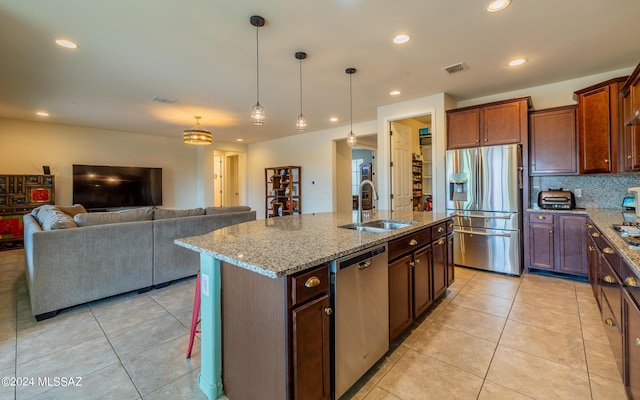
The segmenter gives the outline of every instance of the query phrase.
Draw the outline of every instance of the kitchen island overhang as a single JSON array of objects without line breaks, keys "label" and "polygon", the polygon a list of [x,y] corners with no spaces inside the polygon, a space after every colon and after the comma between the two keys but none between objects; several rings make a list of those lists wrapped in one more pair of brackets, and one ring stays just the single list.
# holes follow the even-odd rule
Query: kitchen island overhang
[{"label": "kitchen island overhang", "polygon": [[416,232],[450,218],[445,213],[422,212],[403,212],[378,210],[369,213],[364,222],[381,219],[389,220],[412,221],[411,225],[398,229],[379,232],[371,232],[340,228],[355,221],[354,213],[328,213],[306,214],[258,220],[227,227],[205,235],[175,240],[176,244],[201,253],[201,371],[198,378],[200,388],[210,400],[220,398],[224,392],[222,378],[222,350],[221,263],[229,264],[275,280],[281,279],[381,243]]}]

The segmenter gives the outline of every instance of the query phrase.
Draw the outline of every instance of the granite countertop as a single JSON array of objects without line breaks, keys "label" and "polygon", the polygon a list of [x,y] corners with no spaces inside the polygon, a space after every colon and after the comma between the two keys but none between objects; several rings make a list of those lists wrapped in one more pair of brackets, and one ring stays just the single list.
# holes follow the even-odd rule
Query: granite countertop
[{"label": "granite countertop", "polygon": [[358,251],[408,234],[451,218],[444,213],[426,212],[392,212],[384,210],[365,212],[364,220],[390,219],[416,222],[411,226],[382,233],[364,232],[337,227],[355,222],[355,213],[321,213],[279,217],[247,222],[223,228],[204,235],[174,240],[177,245],[205,254],[272,278],[278,278],[304,270]]},{"label": "granite countertop", "polygon": [[640,218],[637,217],[633,211],[627,211],[623,209],[614,209],[588,208],[581,210],[548,210],[536,208],[528,208],[528,212],[570,213],[579,214],[586,214],[605,237],[609,243],[613,246],[633,271],[640,277],[640,247],[631,246],[620,237],[612,227],[613,224],[621,224],[625,221],[634,222],[640,222]]}]

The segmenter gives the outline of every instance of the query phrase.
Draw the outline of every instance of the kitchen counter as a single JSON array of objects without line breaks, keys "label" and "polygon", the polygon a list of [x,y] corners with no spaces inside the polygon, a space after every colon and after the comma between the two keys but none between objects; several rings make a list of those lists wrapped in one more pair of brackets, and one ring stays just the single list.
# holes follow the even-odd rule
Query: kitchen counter
[{"label": "kitchen counter", "polygon": [[[277,373],[273,365],[288,365],[281,359],[288,353],[287,332],[279,332],[287,327],[283,313],[287,310],[286,303],[291,301],[289,294],[284,300],[289,275],[317,267],[339,258],[420,230],[449,219],[446,214],[429,212],[396,212],[377,210],[364,213],[363,222],[381,219],[414,222],[409,226],[385,232],[365,232],[338,227],[356,221],[356,212],[307,214],[272,218],[247,222],[220,229],[205,235],[175,240],[176,244],[200,253],[201,370],[198,376],[198,385],[209,400],[224,398],[222,376],[223,330],[229,330],[227,337],[239,338],[257,334],[266,342],[270,337],[273,342],[253,354],[260,354],[254,365],[268,365],[275,375],[261,378],[253,376],[248,381],[263,380],[261,388],[285,388],[288,372]],[[223,304],[228,305],[244,304],[240,311],[224,313],[222,303],[222,269],[232,277],[226,280],[225,295],[232,297]],[[226,369],[230,371],[229,363],[247,361],[239,360],[230,349]],[[232,348],[231,340],[227,340],[224,350]],[[268,333],[263,331],[269,324],[274,324]],[[319,315],[325,315],[326,309],[319,308]],[[233,289],[233,283],[241,285]],[[251,336],[252,344],[257,336]],[[242,364],[242,372],[247,367]],[[224,327],[222,314],[225,314]],[[261,312],[254,312],[259,307]]]},{"label": "kitchen counter", "polygon": [[384,210],[366,211],[363,220],[389,219],[415,222],[411,226],[382,233],[364,232],[338,227],[355,221],[356,213],[323,213],[288,216],[252,221],[220,229],[205,235],[175,240],[176,244],[215,258],[272,278],[287,276],[358,251],[377,244],[385,242],[435,224],[449,218],[446,214],[430,212],[392,212]]},{"label": "kitchen counter", "polygon": [[535,208],[529,208],[526,212],[561,213],[586,214],[610,243],[619,253],[630,267],[632,268],[636,275],[640,277],[640,248],[628,245],[616,232],[611,225],[615,224],[621,224],[625,221],[636,222],[640,222],[640,219],[636,217],[634,212],[621,209],[588,208],[581,210],[550,210]]}]

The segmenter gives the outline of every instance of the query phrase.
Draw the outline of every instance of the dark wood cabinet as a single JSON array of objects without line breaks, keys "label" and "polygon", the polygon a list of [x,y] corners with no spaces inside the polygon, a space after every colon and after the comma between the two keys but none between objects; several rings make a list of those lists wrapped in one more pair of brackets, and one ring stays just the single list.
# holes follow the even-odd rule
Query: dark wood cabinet
[{"label": "dark wood cabinet", "polygon": [[389,332],[390,342],[395,339],[439,297],[446,292],[447,287],[452,283],[454,278],[453,265],[453,234],[448,234],[448,225],[453,229],[453,221],[449,220],[388,242],[389,262],[388,268],[389,284]]},{"label": "dark wood cabinet", "polygon": [[588,272],[587,253],[587,219],[585,215],[550,213],[539,212],[541,213],[529,213],[528,223],[529,243],[529,256],[528,269],[539,269],[580,276],[586,276]]},{"label": "dark wood cabinet", "polygon": [[603,82],[575,92],[574,96],[578,102],[579,165],[581,174],[620,172],[621,168],[619,164],[620,138],[622,127],[621,108],[619,104],[619,91],[627,77],[622,77]]},{"label": "dark wood cabinet", "polygon": [[408,255],[389,263],[389,306],[390,342],[398,336],[413,322],[412,285],[412,255]]},{"label": "dark wood cabinet", "polygon": [[527,114],[531,104],[530,97],[507,100],[475,106],[456,109],[447,111],[447,149],[520,143],[527,138],[528,126]]},{"label": "dark wood cabinet", "polygon": [[413,317],[415,318],[423,313],[433,302],[434,295],[433,297],[432,287],[435,277],[432,277],[431,262],[433,255],[431,246],[425,246],[413,254]]},{"label": "dark wood cabinet", "polygon": [[587,252],[588,274],[588,278],[598,305],[601,309],[601,291],[599,277],[599,260],[600,256],[597,245],[594,238],[599,237],[600,233],[589,220],[587,224]]},{"label": "dark wood cabinet", "polygon": [[222,377],[226,397],[233,399],[300,399],[323,400],[331,399],[330,350],[331,314],[328,265],[324,264],[312,269],[290,276],[274,279],[221,261],[222,367]]},{"label": "dark wood cabinet", "polygon": [[[633,111],[635,107],[640,107],[640,99],[634,100],[637,102],[634,107],[632,93],[631,91],[623,92],[622,91],[623,114],[626,118],[625,121],[629,121],[623,126],[623,137],[622,160],[625,171],[635,171],[640,170],[640,115],[636,120],[635,116],[636,112],[640,113],[640,110]],[[631,87],[635,93],[640,93],[640,87],[637,88]],[[640,85],[640,81],[637,83]]]},{"label": "dark wood cabinet", "polygon": [[536,111],[529,113],[529,128],[530,176],[553,175],[578,175],[578,142],[576,124],[576,112],[577,106],[568,106]]},{"label": "dark wood cabinet", "polygon": [[626,290],[623,296],[624,326],[624,353],[626,357],[625,362],[625,381],[627,389],[627,393],[630,400],[640,400],[640,307]]},{"label": "dark wood cabinet", "polygon": [[320,400],[331,398],[330,387],[330,324],[327,312],[330,308],[328,294],[292,310],[292,358],[294,399],[303,399]]}]

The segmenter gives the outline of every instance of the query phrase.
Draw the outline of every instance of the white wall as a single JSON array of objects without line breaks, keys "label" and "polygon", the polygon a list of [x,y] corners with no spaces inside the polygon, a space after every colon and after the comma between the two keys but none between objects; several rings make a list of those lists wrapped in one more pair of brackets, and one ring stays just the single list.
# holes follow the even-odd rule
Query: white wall
[{"label": "white wall", "polygon": [[[257,212],[257,219],[265,218],[265,176],[264,171],[266,167],[289,166],[301,166],[301,175],[302,213],[328,212],[335,211],[336,183],[334,168],[336,155],[335,140],[343,140],[349,132],[349,126],[320,131],[299,134],[283,138],[248,145],[247,169],[248,179],[248,205]],[[376,132],[376,121],[353,124],[353,131],[357,136],[371,134]]]},{"label": "white wall", "polygon": [[[2,152],[0,159],[0,174],[42,174],[42,165],[49,165],[56,178],[56,204],[72,204],[72,164],[115,165],[130,166],[163,167],[163,208],[189,208],[206,205],[212,205],[212,201],[207,203],[203,187],[208,179],[212,182],[212,177],[205,177],[201,171],[210,151],[212,161],[214,146],[203,147],[183,144],[181,135],[178,131],[175,137],[163,137],[57,124],[6,119],[0,119],[0,148]],[[222,146],[246,152],[246,145],[221,144]]]}]

